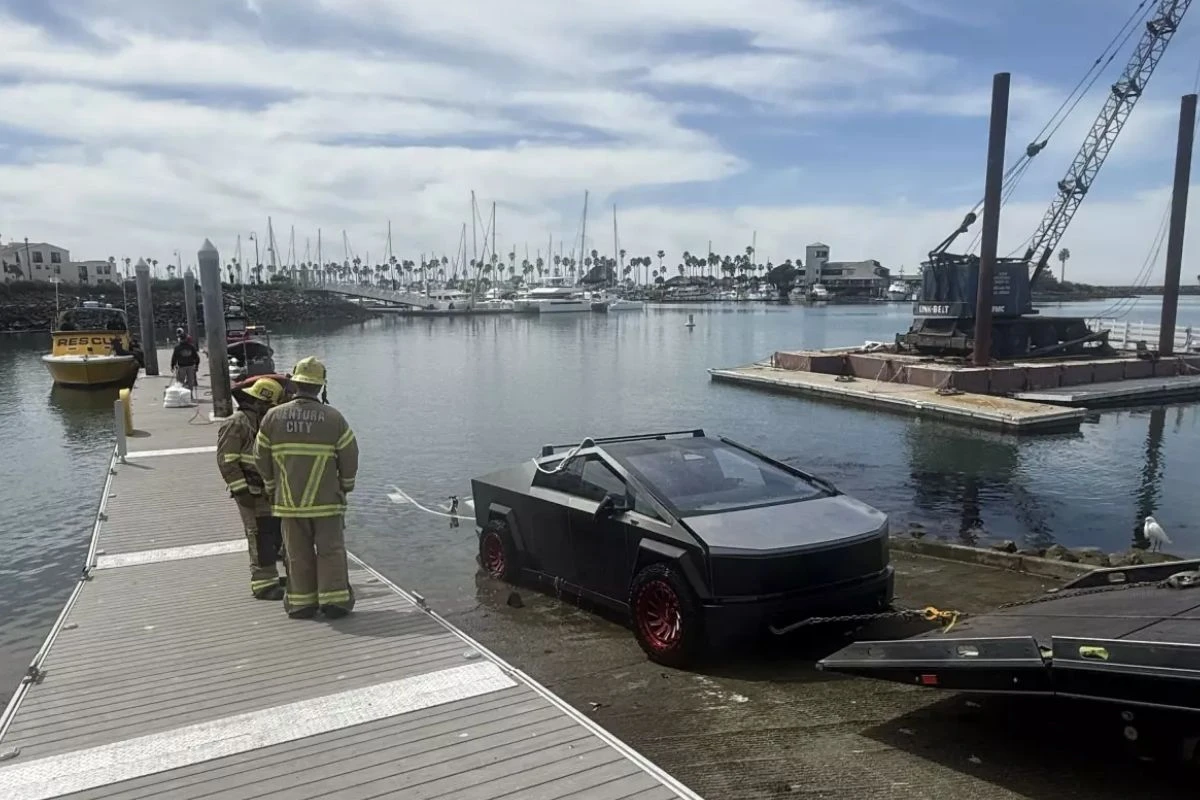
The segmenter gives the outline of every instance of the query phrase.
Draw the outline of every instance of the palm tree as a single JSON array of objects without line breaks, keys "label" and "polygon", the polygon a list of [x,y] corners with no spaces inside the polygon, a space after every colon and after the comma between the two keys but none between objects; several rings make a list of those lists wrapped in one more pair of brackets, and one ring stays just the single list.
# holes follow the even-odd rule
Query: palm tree
[{"label": "palm tree", "polygon": [[1060,263],[1060,283],[1065,282],[1065,266],[1071,255],[1069,248],[1063,247],[1059,252],[1057,256]]}]

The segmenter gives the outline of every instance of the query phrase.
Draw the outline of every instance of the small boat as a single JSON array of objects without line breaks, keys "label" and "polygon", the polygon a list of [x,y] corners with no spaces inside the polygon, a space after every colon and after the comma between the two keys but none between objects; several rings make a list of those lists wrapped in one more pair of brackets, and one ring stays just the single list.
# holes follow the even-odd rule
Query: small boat
[{"label": "small boat", "polygon": [[826,301],[830,299],[830,294],[823,284],[818,283],[811,286],[807,295],[807,299],[814,302]]},{"label": "small boat", "polygon": [[77,388],[93,388],[132,385],[141,365],[130,336],[125,312],[108,305],[101,306],[97,301],[84,301],[80,306],[62,311],[51,334],[53,351],[41,358],[56,385]]},{"label": "small boat", "polygon": [[250,377],[271,375],[275,373],[275,364],[273,360],[273,350],[269,344],[269,338],[266,342],[255,338],[249,338],[228,344],[227,351],[230,361],[231,381],[239,381]]},{"label": "small boat", "polygon": [[240,306],[230,306],[225,316],[226,332],[226,338],[227,344],[231,344],[257,338],[268,338],[268,332],[265,326],[248,324],[248,319]]},{"label": "small boat", "polygon": [[889,300],[895,302],[901,302],[907,300],[910,294],[910,290],[905,282],[901,280],[896,280],[891,283],[887,290],[887,295]]}]

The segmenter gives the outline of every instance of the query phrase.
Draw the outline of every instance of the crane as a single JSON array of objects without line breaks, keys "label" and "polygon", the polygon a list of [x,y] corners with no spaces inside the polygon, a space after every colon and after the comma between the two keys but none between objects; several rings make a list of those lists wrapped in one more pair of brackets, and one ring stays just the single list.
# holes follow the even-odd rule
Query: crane
[{"label": "crane", "polygon": [[[1145,20],[1143,33],[1119,78],[1111,86],[1103,106],[1064,176],[1057,184],[1058,192],[1032,236],[1022,258],[997,258],[992,356],[999,358],[1080,352],[1086,343],[1102,337],[1088,330],[1083,319],[1037,317],[1032,305],[1031,289],[1045,268],[1101,168],[1193,0],[1159,0],[1152,10],[1143,11],[1149,0],[1143,0],[1104,52],[1121,40],[1106,61],[1102,52],[1088,73],[1106,65],[1135,30],[1139,15]],[[921,296],[914,309],[917,317],[908,333],[898,337],[898,343],[920,352],[965,356],[973,347],[972,327],[979,261],[976,255],[947,253],[948,247],[976,221],[982,201],[965,216],[959,227],[928,253]],[[1023,174],[1030,160],[1044,149],[1049,139],[1034,140],[1005,174],[1007,195]],[[1072,102],[1069,96],[1059,111],[1070,102],[1072,111],[1082,94]],[[1089,80],[1086,74],[1071,95]],[[1087,88],[1100,76],[1097,71]],[[1063,123],[1059,120],[1050,133]]]},{"label": "crane", "polygon": [[1052,255],[1107,157],[1193,0],[1160,0],[1152,19],[1147,21],[1145,30],[1131,58],[1120,77],[1113,85],[1104,105],[1062,180],[1057,184],[1058,192],[1034,234],[1024,256],[1026,263],[1036,264],[1030,283],[1034,284],[1047,266]]}]

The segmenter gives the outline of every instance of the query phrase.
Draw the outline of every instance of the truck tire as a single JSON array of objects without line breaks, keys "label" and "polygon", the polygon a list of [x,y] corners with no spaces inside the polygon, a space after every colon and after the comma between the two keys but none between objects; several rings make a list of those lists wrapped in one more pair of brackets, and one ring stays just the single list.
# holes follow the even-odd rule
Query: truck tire
[{"label": "truck tire", "polygon": [[491,577],[511,583],[515,582],[520,572],[519,557],[507,523],[501,520],[492,520],[481,530],[479,546],[479,563],[483,570]]},{"label": "truck tire", "polygon": [[701,655],[704,641],[703,619],[693,593],[680,572],[672,564],[656,563],[643,568],[633,579],[630,592],[629,605],[632,624],[637,641],[649,658],[656,663],[677,668],[684,668],[696,662]]}]

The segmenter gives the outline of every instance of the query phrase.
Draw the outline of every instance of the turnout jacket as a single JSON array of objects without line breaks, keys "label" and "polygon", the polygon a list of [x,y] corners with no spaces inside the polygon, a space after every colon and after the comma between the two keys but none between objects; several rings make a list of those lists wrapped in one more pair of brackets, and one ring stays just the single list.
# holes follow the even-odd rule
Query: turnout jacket
[{"label": "turnout jacket", "polygon": [[283,518],[317,518],[343,515],[346,508],[346,494],[354,489],[359,457],[359,452],[354,433],[345,419],[336,409],[313,398],[300,397],[269,410],[261,422],[255,442],[255,460],[272,504],[272,515]]},{"label": "turnout jacket", "polygon": [[252,494],[261,494],[264,483],[256,464],[255,453],[255,440],[259,424],[259,416],[253,411],[243,408],[236,411],[219,429],[217,447],[218,468],[231,495],[248,488]]}]

